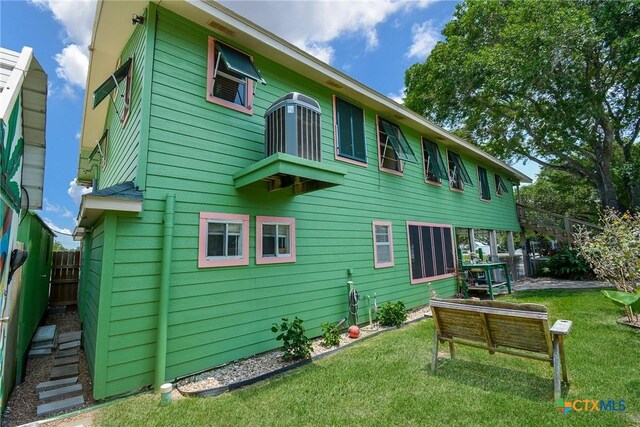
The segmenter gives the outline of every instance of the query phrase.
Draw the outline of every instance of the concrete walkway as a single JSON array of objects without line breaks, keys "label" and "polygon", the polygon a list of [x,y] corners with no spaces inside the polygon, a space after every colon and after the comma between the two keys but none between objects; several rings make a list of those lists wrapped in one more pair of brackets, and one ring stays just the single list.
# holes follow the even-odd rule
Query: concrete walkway
[{"label": "concrete walkway", "polygon": [[564,290],[579,289],[604,289],[613,288],[613,286],[605,282],[593,280],[576,281],[572,280],[564,280],[552,278],[526,278],[512,283],[512,290],[517,291],[539,290],[550,289],[560,289]]}]

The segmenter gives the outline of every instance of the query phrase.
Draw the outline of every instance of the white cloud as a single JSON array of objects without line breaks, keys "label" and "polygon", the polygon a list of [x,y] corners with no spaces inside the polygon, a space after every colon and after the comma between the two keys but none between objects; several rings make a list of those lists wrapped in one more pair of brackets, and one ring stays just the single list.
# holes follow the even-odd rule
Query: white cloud
[{"label": "white cloud", "polygon": [[334,49],[330,46],[326,44],[322,43],[310,42],[303,42],[299,47],[303,50],[314,56],[318,59],[328,64],[330,64],[333,58],[334,53]]},{"label": "white cloud", "polygon": [[74,214],[70,210],[63,206],[56,204],[55,205],[50,203],[46,197],[44,200],[44,205],[43,209],[45,212],[49,212],[58,214],[65,218],[73,218]]},{"label": "white cloud", "polygon": [[74,88],[80,88],[84,89],[88,67],[88,47],[90,43],[96,7],[96,0],[29,0],[42,9],[51,12],[55,20],[62,25],[64,32],[63,42],[68,45],[62,51],[55,55],[55,59],[58,64],[56,75],[66,83],[62,93],[69,94],[74,94]]},{"label": "white cloud", "polygon": [[83,193],[84,194],[90,193],[93,189],[90,187],[86,187],[78,184],[76,177],[69,183],[69,187],[67,191],[69,195],[73,200],[76,205],[80,204]]},{"label": "white cloud", "polygon": [[77,45],[71,44],[66,47],[59,53],[55,55],[55,59],[58,64],[56,71],[57,76],[72,85],[84,89],[85,87],[89,62],[88,57]]},{"label": "white cloud", "polygon": [[57,233],[62,234],[71,235],[73,231],[68,228],[66,228],[60,227],[54,224],[52,220],[46,217],[42,217],[42,219],[47,226],[53,231]]},{"label": "white cloud", "polygon": [[412,28],[412,43],[406,55],[408,58],[415,58],[422,61],[427,57],[438,41],[439,32],[433,25],[431,21],[426,21],[420,25],[414,24]]},{"label": "white cloud", "polygon": [[396,102],[403,105],[404,103],[403,98],[405,97],[406,93],[406,87],[402,87],[397,93],[391,93],[387,94],[387,96]]},{"label": "white cloud", "polygon": [[326,62],[333,58],[333,48],[330,52],[330,42],[342,36],[349,35],[361,37],[365,40],[365,49],[370,50],[375,49],[379,43],[376,27],[387,20],[391,15],[402,11],[407,12],[417,8],[425,8],[432,4],[431,0],[414,1],[410,0],[344,1],[257,1],[223,1],[222,3],[236,12]]}]

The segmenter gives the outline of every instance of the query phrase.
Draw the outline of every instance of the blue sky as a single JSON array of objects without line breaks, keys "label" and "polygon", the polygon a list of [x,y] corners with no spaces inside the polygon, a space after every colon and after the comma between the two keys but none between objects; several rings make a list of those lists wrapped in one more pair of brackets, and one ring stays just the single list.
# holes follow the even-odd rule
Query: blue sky
[{"label": "blue sky", "polygon": [[[351,1],[223,1],[223,4],[383,94],[400,101],[404,85],[404,71],[413,64],[424,60],[440,37],[440,30],[452,17],[457,2],[421,0],[405,1],[378,0],[373,2]],[[88,52],[95,7],[95,0],[42,0],[14,1],[0,0],[0,46],[19,52],[23,46],[30,46],[49,77],[49,90],[46,133],[47,148],[43,210],[39,213],[54,230],[59,231],[58,240],[67,247],[77,246],[70,237],[61,233],[70,233],[75,226],[79,200],[83,190],[75,185],[78,157],[79,140]],[[515,165],[523,172],[533,177],[539,169],[530,162],[527,166]]]}]

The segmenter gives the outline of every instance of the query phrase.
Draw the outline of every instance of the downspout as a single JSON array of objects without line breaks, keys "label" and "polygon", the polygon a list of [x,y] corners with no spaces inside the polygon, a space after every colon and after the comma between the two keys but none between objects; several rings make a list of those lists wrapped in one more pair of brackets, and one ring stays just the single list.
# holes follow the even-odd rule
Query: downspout
[{"label": "downspout", "polygon": [[169,192],[166,197],[164,218],[163,216],[164,228],[162,255],[159,299],[158,308],[158,323],[157,327],[155,377],[154,384],[154,390],[159,391],[165,380],[167,344],[168,312],[171,272],[172,246],[174,223],[174,216],[175,194]]}]

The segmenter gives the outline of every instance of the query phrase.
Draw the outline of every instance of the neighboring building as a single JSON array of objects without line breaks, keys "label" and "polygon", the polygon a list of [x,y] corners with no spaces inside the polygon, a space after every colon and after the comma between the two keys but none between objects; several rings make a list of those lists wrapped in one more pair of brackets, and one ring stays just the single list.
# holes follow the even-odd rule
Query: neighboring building
[{"label": "neighboring building", "polygon": [[[99,2],[94,27],[80,150],[79,179],[95,190],[82,198],[75,237],[82,241],[83,261],[79,294],[84,346],[94,382],[94,397],[101,399],[179,377],[278,347],[269,326],[284,317],[304,319],[310,335],[320,335],[320,322],[340,320],[348,314],[347,281],[352,280],[361,296],[377,294],[378,303],[401,300],[410,308],[427,304],[431,288],[441,296],[454,295],[456,258],[454,227],[520,232],[512,186],[531,181],[529,177],[212,1],[149,2]],[[364,322],[367,306],[360,303],[360,320]]]},{"label": "neighboring building", "polygon": [[47,86],[47,76],[34,56],[31,48],[25,46],[20,53],[0,48],[0,222],[3,226],[0,249],[0,356],[0,406],[4,408],[15,379],[18,327],[18,308],[21,294],[19,274],[10,279],[18,257],[12,257],[13,250],[18,249],[17,238],[20,219],[30,209],[41,209],[42,199],[45,153],[45,133]]}]

